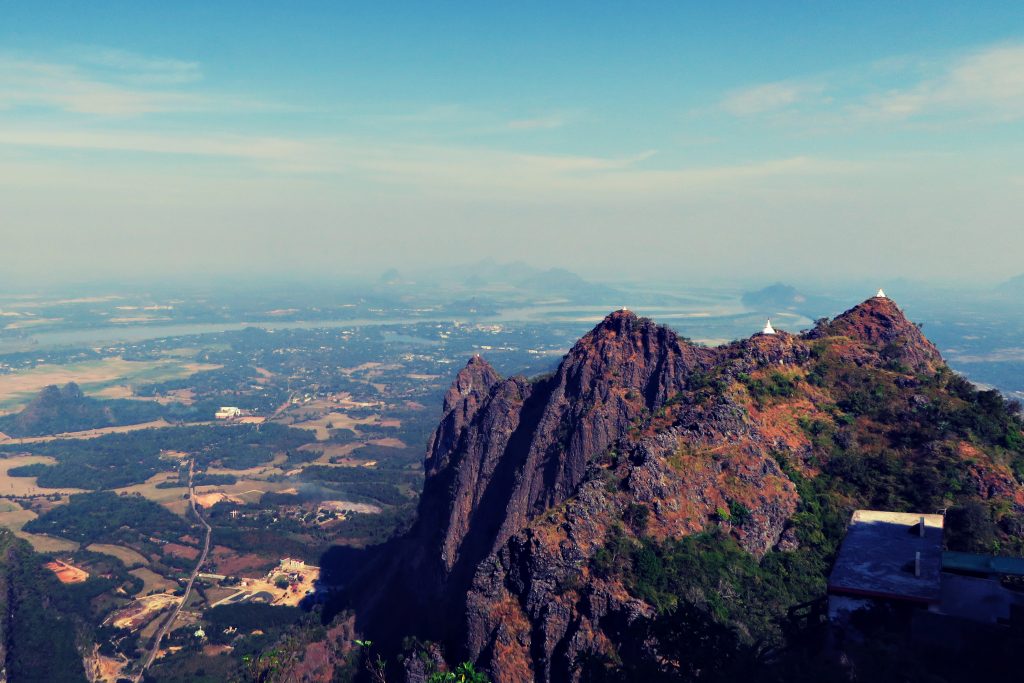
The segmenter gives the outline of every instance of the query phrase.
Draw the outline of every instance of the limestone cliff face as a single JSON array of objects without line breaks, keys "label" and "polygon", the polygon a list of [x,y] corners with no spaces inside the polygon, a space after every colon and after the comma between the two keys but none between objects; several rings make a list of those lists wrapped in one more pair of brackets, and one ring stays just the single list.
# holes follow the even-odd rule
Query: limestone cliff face
[{"label": "limestone cliff face", "polygon": [[654,410],[683,389],[690,373],[711,366],[715,352],[686,343],[669,330],[625,311],[613,313],[574,346],[552,377],[531,383],[520,377],[501,380],[485,361],[476,356],[459,374],[446,396],[442,420],[430,442],[426,465],[426,478],[417,524],[412,534],[416,539],[416,560],[409,568],[427,592],[456,596],[464,592],[479,562],[496,550],[537,515],[575,494],[593,457],[605,452],[644,414]]},{"label": "limestone cliff face", "polygon": [[[808,478],[822,465],[814,430],[832,430],[837,441],[850,440],[850,415],[835,419],[841,386],[828,375],[837,367],[876,372],[894,387],[905,387],[907,411],[920,403],[912,393],[923,377],[943,366],[939,352],[889,299],[871,299],[806,334],[759,335],[714,349],[693,345],[670,330],[622,310],[608,316],[572,348],[552,376],[531,382],[521,377],[502,379],[481,357],[472,358],[445,396],[443,417],[430,442],[425,464],[426,479],[415,526],[396,546],[398,558],[381,584],[398,600],[418,636],[443,642],[450,657],[472,659],[489,671],[496,682],[575,680],[584,658],[615,651],[617,640],[638,621],[652,617],[653,609],[612,578],[593,575],[590,562],[611,531],[642,510],[645,537],[657,541],[681,538],[716,525],[756,557],[797,545],[791,524],[799,502],[796,486],[778,464],[785,461]],[[1005,465],[994,465],[981,453],[970,452],[971,476],[988,493],[1024,507],[1024,491]],[[892,425],[871,425],[864,433],[882,434]]]}]

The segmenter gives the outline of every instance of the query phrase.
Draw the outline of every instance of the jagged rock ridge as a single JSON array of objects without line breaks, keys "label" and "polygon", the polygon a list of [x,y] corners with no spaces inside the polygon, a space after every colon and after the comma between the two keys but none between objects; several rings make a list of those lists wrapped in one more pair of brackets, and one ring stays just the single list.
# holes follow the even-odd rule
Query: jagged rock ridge
[{"label": "jagged rock ridge", "polygon": [[[480,356],[469,360],[444,399],[444,415],[429,445],[424,489],[415,528],[396,544],[395,558],[379,585],[356,602],[361,627],[373,632],[394,613],[383,605],[401,605],[407,633],[442,642],[453,657],[467,657],[486,667],[497,682],[575,680],[585,657],[615,652],[622,630],[653,616],[654,609],[613,579],[592,575],[588,565],[611,531],[638,507],[646,511],[644,536],[655,541],[685,537],[712,526],[722,528],[755,557],[796,547],[792,524],[799,500],[796,486],[780,465],[781,461],[812,478],[820,466],[820,447],[809,434],[818,429],[834,430],[836,441],[850,440],[849,415],[837,416],[828,373],[877,372],[910,394],[922,379],[945,370],[940,354],[890,299],[872,298],[806,334],[759,335],[715,349],[694,345],[667,329],[624,310],[611,314],[572,348],[553,376],[532,382],[520,377],[502,379]],[[1000,495],[1024,510],[1024,490],[1005,466],[972,460],[980,496]]]}]

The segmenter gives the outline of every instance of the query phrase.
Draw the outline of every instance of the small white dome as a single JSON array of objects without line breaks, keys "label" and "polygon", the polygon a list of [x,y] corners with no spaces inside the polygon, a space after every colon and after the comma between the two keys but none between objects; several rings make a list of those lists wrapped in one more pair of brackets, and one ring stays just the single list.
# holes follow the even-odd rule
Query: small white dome
[{"label": "small white dome", "polygon": [[880,288],[875,296],[875,298],[887,298],[885,293],[884,293],[883,289]]}]

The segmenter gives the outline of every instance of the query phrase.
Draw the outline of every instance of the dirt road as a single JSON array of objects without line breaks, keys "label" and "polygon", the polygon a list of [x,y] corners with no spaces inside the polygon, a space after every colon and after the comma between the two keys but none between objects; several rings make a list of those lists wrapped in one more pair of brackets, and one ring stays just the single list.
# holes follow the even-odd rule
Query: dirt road
[{"label": "dirt road", "polygon": [[188,580],[182,600],[155,634],[152,648],[144,660],[142,665],[134,680],[138,683],[142,678],[145,671],[149,668],[159,652],[161,642],[173,625],[181,611],[188,602],[195,580],[207,558],[211,542],[212,528],[202,516],[197,505],[193,483],[195,459],[190,460],[189,479],[189,497],[193,513],[205,529],[205,538],[202,552]]}]

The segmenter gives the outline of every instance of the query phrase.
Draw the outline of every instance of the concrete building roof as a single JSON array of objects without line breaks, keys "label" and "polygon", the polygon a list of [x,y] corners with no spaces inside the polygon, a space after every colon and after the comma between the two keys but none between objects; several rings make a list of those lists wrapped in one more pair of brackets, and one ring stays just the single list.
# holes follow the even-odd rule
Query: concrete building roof
[{"label": "concrete building roof", "polygon": [[[857,510],[853,514],[828,583],[830,593],[931,603],[938,602],[941,596],[940,574],[942,569],[943,515],[864,510]],[[920,552],[920,574],[915,576],[916,554]],[[924,532],[922,536],[920,523],[924,518]]]}]

